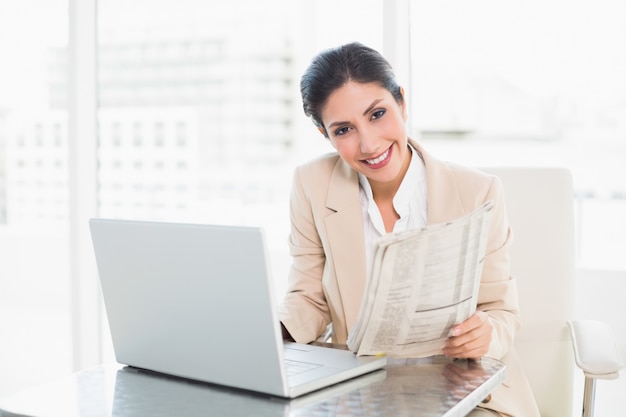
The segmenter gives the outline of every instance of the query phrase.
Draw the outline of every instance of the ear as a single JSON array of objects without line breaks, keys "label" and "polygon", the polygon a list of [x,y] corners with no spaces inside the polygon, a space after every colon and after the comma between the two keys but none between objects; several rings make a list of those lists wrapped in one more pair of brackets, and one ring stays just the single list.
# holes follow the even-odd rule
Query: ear
[{"label": "ear", "polygon": [[328,134],[327,136],[326,130],[322,127],[318,127],[318,131],[322,134],[323,137],[324,135],[324,138],[329,139]]},{"label": "ear", "polygon": [[400,87],[400,92],[402,96],[402,112],[404,121],[406,122],[408,118],[406,100],[404,87]]}]

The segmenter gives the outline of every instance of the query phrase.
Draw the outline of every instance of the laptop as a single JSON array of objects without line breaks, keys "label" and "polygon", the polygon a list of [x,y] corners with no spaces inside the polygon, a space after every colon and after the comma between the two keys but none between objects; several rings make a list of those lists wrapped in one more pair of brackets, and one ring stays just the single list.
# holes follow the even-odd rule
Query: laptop
[{"label": "laptop", "polygon": [[190,379],[287,398],[294,398],[384,367],[386,363],[386,357],[358,357],[351,351],[305,344],[283,343],[269,268],[268,255],[263,229],[256,227],[192,224],[93,218],[89,222],[98,271],[116,360],[121,364]]}]

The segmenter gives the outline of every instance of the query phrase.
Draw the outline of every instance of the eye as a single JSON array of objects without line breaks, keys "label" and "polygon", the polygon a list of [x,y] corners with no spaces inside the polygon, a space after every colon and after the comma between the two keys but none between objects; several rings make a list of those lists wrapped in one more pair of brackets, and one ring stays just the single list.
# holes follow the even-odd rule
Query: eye
[{"label": "eye", "polygon": [[335,136],[339,136],[344,135],[349,132],[350,128],[348,127],[340,127],[334,131]]},{"label": "eye", "polygon": [[379,110],[374,111],[371,116],[371,119],[376,120],[374,119],[378,119],[383,116],[386,112],[387,111],[383,109],[379,109]]}]

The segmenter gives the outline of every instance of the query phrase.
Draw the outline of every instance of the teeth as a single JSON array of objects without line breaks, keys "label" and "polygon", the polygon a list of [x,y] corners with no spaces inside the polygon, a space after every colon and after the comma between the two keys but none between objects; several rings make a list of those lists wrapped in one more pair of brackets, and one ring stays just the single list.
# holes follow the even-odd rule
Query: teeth
[{"label": "teeth", "polygon": [[383,161],[388,156],[389,150],[387,150],[387,151],[378,157],[374,159],[367,159],[366,161],[367,163],[372,165],[377,164]]}]

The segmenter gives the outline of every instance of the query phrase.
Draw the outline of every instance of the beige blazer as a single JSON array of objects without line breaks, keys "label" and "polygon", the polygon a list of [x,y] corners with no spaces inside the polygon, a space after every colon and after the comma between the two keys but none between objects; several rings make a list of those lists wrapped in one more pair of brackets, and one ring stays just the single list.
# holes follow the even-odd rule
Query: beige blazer
[{"label": "beige blazer", "polygon": [[[366,280],[365,240],[357,174],[335,152],[296,168],[290,202],[291,235],[289,239],[290,253],[293,258],[286,295],[279,309],[280,319],[296,342],[307,343],[319,337],[332,321],[334,343],[345,343],[350,329],[355,324]],[[488,356],[503,360],[507,365],[506,381],[493,393],[491,401],[484,406],[512,416],[539,416],[535,402],[512,345],[515,334],[520,326],[516,284],[511,274],[507,249],[512,240],[504,203],[502,186],[498,178],[472,169],[440,161],[427,153],[417,142],[409,141],[424,159],[427,181],[427,195],[428,223],[438,223],[454,219],[468,213],[488,200],[495,201],[477,308],[487,312],[494,328],[493,336]]]}]

